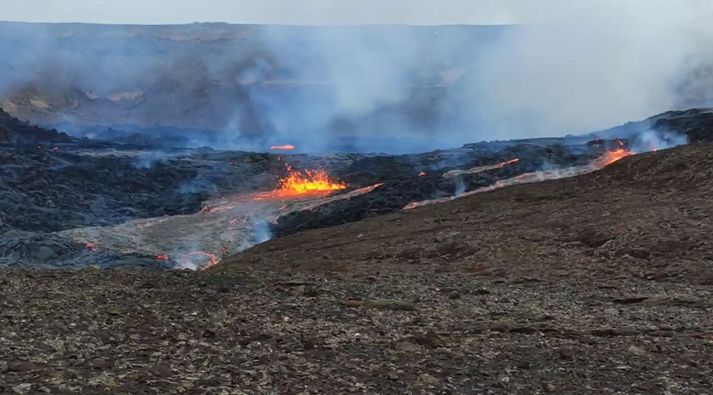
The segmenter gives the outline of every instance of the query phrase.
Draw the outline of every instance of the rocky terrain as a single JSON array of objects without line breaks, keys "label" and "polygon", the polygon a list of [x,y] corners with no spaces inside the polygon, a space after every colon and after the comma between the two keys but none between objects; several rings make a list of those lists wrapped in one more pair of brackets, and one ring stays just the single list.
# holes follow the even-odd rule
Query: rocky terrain
[{"label": "rocky terrain", "polygon": [[579,177],[511,187],[340,226],[306,231],[269,241],[229,259],[206,273],[158,272],[90,269],[72,272],[7,269],[0,272],[0,391],[15,393],[259,392],[318,393],[330,392],[385,393],[705,393],[711,386],[713,327],[710,314],[713,283],[710,231],[713,152],[709,143],[697,144],[627,157],[601,171]]},{"label": "rocky terrain", "polygon": [[[646,120],[583,136],[476,143],[454,149],[402,155],[364,154],[324,154],[260,153],[171,148],[137,144],[124,144],[72,137],[56,131],[31,126],[0,111],[0,127],[7,138],[0,148],[0,231],[0,266],[84,267],[88,265],[109,266],[175,267],[183,265],[172,259],[155,259],[196,253],[220,259],[272,236],[278,237],[310,229],[333,226],[396,212],[415,202],[448,198],[540,170],[566,169],[590,164],[607,152],[621,146],[639,152],[695,141],[711,141],[710,110],[700,109],[661,114]],[[287,165],[302,169],[323,169],[348,186],[333,198],[294,205],[289,201],[247,205],[252,193],[272,190],[287,171]],[[208,212],[219,206],[230,213]],[[362,188],[370,188],[368,193],[353,193]]]},{"label": "rocky terrain", "polygon": [[[270,222],[270,233],[282,235],[305,229],[357,221],[367,217],[397,211],[410,202],[451,195],[544,166],[564,166],[586,163],[606,150],[609,143],[593,144],[584,139],[569,142],[566,148],[562,146],[564,139],[529,140],[507,143],[478,143],[456,149],[395,156],[368,154],[275,154],[204,149],[183,149],[141,144],[124,144],[72,137],[62,133],[29,125],[0,110],[0,129],[5,137],[0,147],[0,255],[0,266],[17,265],[67,267],[129,265],[171,267],[171,263],[157,262],[155,257],[192,247],[219,256],[245,248],[245,236],[254,231],[252,223]],[[232,196],[239,201],[246,198],[239,195],[272,190],[280,177],[285,177],[287,165],[301,169],[323,169],[349,186],[342,193],[348,198],[325,201],[324,208],[308,203],[309,210],[284,210],[274,206],[281,216],[272,219],[272,213],[247,214],[242,210],[239,218],[203,218],[212,215],[203,211],[213,200]],[[482,174],[448,178],[440,177],[446,171],[501,162],[520,156],[518,163]],[[357,196],[350,195],[353,191],[377,184],[383,185],[370,193]],[[221,236],[214,233],[219,229],[225,230]],[[96,245],[107,247],[97,251]],[[143,234],[157,234],[147,238]]]}]

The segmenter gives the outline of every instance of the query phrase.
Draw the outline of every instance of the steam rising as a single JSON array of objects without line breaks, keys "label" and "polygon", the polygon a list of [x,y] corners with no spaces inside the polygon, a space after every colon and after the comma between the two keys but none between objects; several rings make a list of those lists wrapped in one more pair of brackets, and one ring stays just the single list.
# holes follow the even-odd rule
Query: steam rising
[{"label": "steam rising", "polygon": [[534,18],[530,3],[510,1],[513,20],[528,22],[519,26],[431,26],[309,27],[202,25],[156,27],[0,24],[0,48],[4,53],[0,68],[6,76],[0,84],[5,109],[24,118],[55,125],[78,134],[96,133],[112,139],[108,128],[140,132],[167,140],[166,133],[182,137],[176,143],[225,149],[265,149],[274,144],[293,144],[303,151],[356,151],[411,152],[456,146],[473,141],[561,135],[596,130],[675,108],[712,105],[713,31],[708,25],[713,16],[713,3],[701,1],[606,1],[590,2],[550,1],[546,18]]}]

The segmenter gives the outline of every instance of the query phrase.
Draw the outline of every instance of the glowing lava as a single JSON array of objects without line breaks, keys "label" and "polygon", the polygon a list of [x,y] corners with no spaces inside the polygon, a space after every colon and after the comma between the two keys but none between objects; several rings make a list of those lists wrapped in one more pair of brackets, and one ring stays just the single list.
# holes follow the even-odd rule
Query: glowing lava
[{"label": "glowing lava", "polygon": [[[428,205],[447,202],[460,198],[494,190],[513,185],[532,183],[572,177],[590,173],[599,170],[620,160],[635,153],[627,149],[623,141],[618,141],[619,147],[604,154],[586,165],[524,173],[511,178],[499,180],[489,186],[483,187],[454,196],[428,200],[411,202],[402,209],[407,210]],[[509,164],[517,163],[520,160],[516,158],[511,160],[494,165],[479,167],[467,170],[451,170],[443,175],[448,178],[464,174],[472,174],[503,167]]]},{"label": "glowing lava", "polygon": [[296,148],[294,145],[286,144],[284,145],[279,145],[271,146],[270,148],[271,150],[282,151],[290,151],[295,149]]},{"label": "glowing lava", "polygon": [[621,147],[611,151],[606,152],[605,154],[596,160],[596,165],[599,167],[605,167],[618,161],[628,156],[633,155],[633,152],[621,146]]},{"label": "glowing lava", "polygon": [[331,180],[327,173],[323,169],[315,170],[295,170],[287,165],[288,175],[279,181],[277,190],[282,191],[290,192],[294,194],[303,194],[313,192],[328,192],[342,190],[347,188],[346,184]]}]

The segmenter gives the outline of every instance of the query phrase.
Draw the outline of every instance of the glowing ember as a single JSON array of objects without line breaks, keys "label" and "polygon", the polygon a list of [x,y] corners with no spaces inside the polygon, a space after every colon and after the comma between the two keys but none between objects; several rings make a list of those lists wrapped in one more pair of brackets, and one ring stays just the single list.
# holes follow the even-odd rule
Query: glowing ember
[{"label": "glowing ember", "polygon": [[295,146],[288,144],[284,145],[280,145],[272,146],[270,148],[271,150],[284,151],[290,151],[295,149]]},{"label": "glowing ember", "polygon": [[170,259],[169,255],[167,255],[163,254],[165,255],[159,255],[155,257],[158,260],[166,261],[170,260]]},{"label": "glowing ember", "polygon": [[95,244],[86,242],[88,243],[84,243],[84,247],[88,250],[95,252],[97,251]]},{"label": "glowing ember", "polygon": [[417,175],[420,177],[426,176],[427,173],[426,173],[422,171]]},{"label": "glowing ember", "polygon": [[336,191],[348,188],[346,184],[337,182],[330,179],[325,170],[303,170],[301,171],[295,170],[288,166],[288,176],[279,181],[277,189],[281,191],[288,191],[292,193],[299,194],[324,191]]}]

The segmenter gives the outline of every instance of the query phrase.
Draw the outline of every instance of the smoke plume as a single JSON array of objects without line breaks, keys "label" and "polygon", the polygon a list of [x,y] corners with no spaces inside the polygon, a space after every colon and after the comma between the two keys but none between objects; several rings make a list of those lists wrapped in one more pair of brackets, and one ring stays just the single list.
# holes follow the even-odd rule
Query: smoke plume
[{"label": "smoke plume", "polygon": [[123,138],[139,133],[148,136],[147,141],[220,148],[264,150],[275,144],[293,144],[303,151],[353,151],[409,152],[456,146],[474,141],[574,134],[601,129],[676,108],[713,105],[713,31],[707,26],[713,15],[713,3],[701,1],[594,1],[570,2],[550,0],[536,10],[531,2],[506,1],[497,12],[520,24],[504,26],[264,26],[213,24],[174,26],[123,26],[0,24],[1,72],[0,92],[5,110],[26,119],[83,135]]}]

